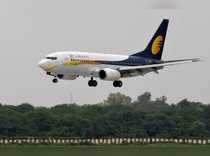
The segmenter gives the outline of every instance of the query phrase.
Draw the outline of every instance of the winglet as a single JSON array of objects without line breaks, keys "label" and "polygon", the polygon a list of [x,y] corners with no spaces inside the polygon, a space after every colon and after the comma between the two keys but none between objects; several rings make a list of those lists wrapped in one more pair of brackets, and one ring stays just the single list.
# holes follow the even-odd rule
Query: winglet
[{"label": "winglet", "polygon": [[196,62],[205,61],[200,59],[200,58],[196,58],[192,60],[192,62]]}]

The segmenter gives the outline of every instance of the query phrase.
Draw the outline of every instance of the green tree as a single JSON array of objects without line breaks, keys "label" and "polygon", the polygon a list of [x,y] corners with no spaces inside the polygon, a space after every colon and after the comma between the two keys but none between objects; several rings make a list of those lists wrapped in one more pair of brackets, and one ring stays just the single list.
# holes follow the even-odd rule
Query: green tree
[{"label": "green tree", "polygon": [[30,112],[34,110],[34,107],[31,105],[27,103],[22,103],[22,104],[17,106],[16,109],[16,111],[23,113],[25,113]]},{"label": "green tree", "polygon": [[146,92],[141,95],[137,97],[137,102],[140,103],[146,104],[147,103],[151,102],[151,93],[150,92]]},{"label": "green tree", "polygon": [[88,138],[107,137],[210,137],[210,105],[206,105],[198,102],[193,102],[185,99],[175,104],[168,104],[165,96],[151,100],[151,94],[147,92],[137,97],[137,100],[132,103],[130,97],[120,93],[111,93],[104,103],[96,104],[87,104],[83,105],[71,104],[64,104],[55,106],[50,108],[40,107],[34,107],[26,102],[18,106],[6,105],[0,105],[0,137],[6,136],[8,137],[19,136],[40,136],[44,137],[49,136],[72,137],[84,137]]},{"label": "green tree", "polygon": [[119,93],[113,93],[108,96],[107,101],[106,99],[104,103],[110,105],[127,105],[131,104],[132,99],[128,96],[125,95],[118,92]]}]

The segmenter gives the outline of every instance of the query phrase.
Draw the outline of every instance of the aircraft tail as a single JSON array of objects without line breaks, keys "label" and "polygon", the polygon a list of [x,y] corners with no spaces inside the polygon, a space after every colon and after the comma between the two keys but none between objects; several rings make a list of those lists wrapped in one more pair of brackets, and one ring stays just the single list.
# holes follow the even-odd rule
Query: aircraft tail
[{"label": "aircraft tail", "polygon": [[156,32],[153,37],[144,51],[136,53],[137,54],[131,55],[133,56],[149,58],[159,60],[161,60],[164,47],[165,40],[167,32],[169,21],[168,19],[164,19]]}]

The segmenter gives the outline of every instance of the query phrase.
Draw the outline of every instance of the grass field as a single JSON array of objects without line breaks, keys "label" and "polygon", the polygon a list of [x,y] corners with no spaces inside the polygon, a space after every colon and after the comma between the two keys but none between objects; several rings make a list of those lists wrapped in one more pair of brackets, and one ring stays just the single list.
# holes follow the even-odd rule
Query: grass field
[{"label": "grass field", "polygon": [[147,156],[209,156],[210,154],[210,146],[205,145],[201,146],[197,145],[176,145],[172,144],[168,145],[164,144],[159,145],[155,144],[157,145],[146,145],[142,146],[138,145],[118,146],[114,145],[114,146],[109,145],[107,146],[72,146],[74,147],[68,146],[1,146],[0,149],[0,156],[71,156],[69,155],[76,156],[130,156],[140,156],[138,155]]}]

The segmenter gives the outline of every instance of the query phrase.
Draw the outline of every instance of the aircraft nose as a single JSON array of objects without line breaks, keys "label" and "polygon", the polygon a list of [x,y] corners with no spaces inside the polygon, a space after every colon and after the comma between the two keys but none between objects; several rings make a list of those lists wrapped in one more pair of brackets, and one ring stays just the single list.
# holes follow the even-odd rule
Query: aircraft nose
[{"label": "aircraft nose", "polygon": [[42,68],[43,68],[43,67],[46,63],[46,61],[45,60],[41,60],[38,64],[39,67]]},{"label": "aircraft nose", "polygon": [[44,59],[42,60],[38,63],[38,65],[41,69],[46,70],[46,69],[48,65],[48,61]]},{"label": "aircraft nose", "polygon": [[39,67],[44,70],[47,71],[54,70],[52,69],[56,68],[57,65],[56,64],[49,61],[49,60],[44,59],[42,60],[38,63],[38,65]]}]

